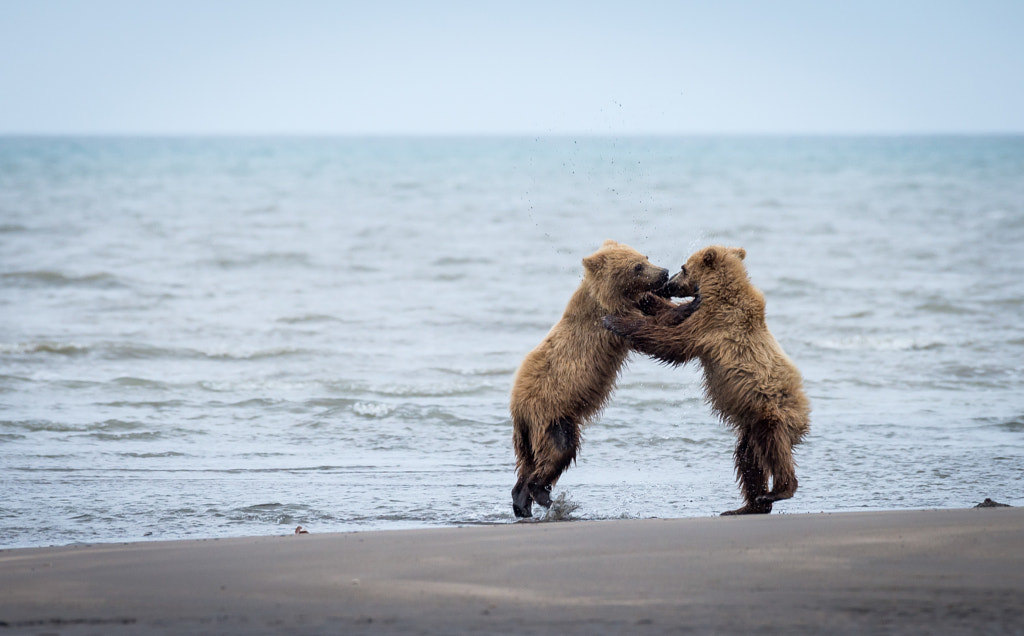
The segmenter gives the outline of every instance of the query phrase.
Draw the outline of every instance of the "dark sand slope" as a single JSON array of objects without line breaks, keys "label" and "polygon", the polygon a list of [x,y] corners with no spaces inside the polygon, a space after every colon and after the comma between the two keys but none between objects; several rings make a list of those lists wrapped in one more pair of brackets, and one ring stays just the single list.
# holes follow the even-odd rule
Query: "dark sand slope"
[{"label": "dark sand slope", "polygon": [[290,633],[531,633],[616,634],[706,633],[1024,633],[1024,509],[996,509],[788,515],[730,518],[520,524],[448,529],[64,547],[0,551],[0,633],[127,634],[229,633],[235,634]]}]

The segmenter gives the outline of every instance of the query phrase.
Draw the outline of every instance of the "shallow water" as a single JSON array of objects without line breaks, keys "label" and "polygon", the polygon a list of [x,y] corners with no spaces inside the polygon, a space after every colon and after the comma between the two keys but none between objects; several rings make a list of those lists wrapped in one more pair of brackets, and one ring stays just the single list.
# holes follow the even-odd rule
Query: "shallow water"
[{"label": "shallow water", "polygon": [[[510,522],[514,464],[507,401],[514,368],[555,322],[581,277],[580,260],[610,237],[627,243],[674,271],[696,248],[715,242],[744,246],[752,280],[766,294],[769,327],[803,373],[813,408],[811,434],[798,451],[800,491],[777,512],[966,507],[987,498],[1024,505],[1024,138],[738,138],[150,139],[0,138],[0,485],[0,547],[287,533],[300,524],[314,532]],[[580,458],[554,490],[576,506],[573,518],[709,516],[740,505],[731,467],[733,438],[701,402],[698,368],[667,368],[635,355],[601,420],[587,429]]]}]

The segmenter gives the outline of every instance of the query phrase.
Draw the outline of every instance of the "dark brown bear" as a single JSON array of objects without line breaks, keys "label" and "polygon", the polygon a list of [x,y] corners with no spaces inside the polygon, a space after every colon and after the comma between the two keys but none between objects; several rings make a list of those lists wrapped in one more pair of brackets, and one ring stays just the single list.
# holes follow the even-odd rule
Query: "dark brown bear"
[{"label": "dark brown bear", "polygon": [[605,315],[639,314],[635,304],[644,293],[662,287],[668,279],[668,270],[653,266],[647,258],[629,246],[608,239],[597,252],[583,259],[584,273],[583,281],[568,303],[563,315],[539,345],[527,354],[517,372],[512,389],[510,406],[518,478],[512,493],[514,515],[521,517],[531,517],[533,502],[549,508],[551,488],[575,458],[580,442],[581,428],[599,414],[612,390],[618,373],[630,350],[626,341],[603,328],[602,320]]},{"label": "dark brown bear", "polygon": [[696,296],[691,303],[676,304],[649,293],[639,303],[646,317],[608,316],[604,326],[628,339],[633,348],[670,364],[682,364],[697,358],[703,366],[705,395],[713,409],[738,435],[734,462],[745,503],[744,507],[723,514],[770,513],[773,502],[792,497],[798,486],[792,450],[808,432],[810,408],[802,387],[801,374],[769,331],[765,322],[763,294],[750,283],[743,261],[747,252],[741,248],[710,246],[695,253],[659,294],[674,297]]}]

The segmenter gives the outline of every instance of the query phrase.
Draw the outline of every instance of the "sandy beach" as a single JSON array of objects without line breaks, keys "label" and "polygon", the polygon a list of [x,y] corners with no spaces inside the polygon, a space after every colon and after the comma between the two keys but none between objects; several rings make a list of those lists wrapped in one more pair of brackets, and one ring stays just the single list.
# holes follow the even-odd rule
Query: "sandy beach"
[{"label": "sandy beach", "polygon": [[256,634],[279,633],[465,634],[860,633],[1024,633],[1024,508],[778,515],[754,517],[528,523],[405,531],[297,535],[211,540],[88,545],[0,551],[0,633],[99,634]]}]

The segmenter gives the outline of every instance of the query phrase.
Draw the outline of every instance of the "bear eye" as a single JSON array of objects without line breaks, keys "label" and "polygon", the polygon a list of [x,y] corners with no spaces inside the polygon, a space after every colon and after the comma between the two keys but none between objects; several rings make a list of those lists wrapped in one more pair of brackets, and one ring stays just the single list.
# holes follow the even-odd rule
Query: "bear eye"
[{"label": "bear eye", "polygon": [[634,271],[636,274],[640,274],[644,271],[644,267],[642,263],[635,264]]},{"label": "bear eye", "polygon": [[685,277],[687,274],[687,269],[685,265],[684,264],[681,268],[681,274]]}]

